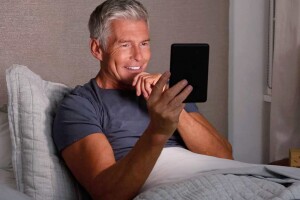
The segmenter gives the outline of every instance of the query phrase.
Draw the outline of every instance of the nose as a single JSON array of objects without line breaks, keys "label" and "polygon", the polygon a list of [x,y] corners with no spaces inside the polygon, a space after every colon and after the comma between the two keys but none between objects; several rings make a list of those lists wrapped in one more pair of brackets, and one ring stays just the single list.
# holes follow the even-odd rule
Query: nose
[{"label": "nose", "polygon": [[132,52],[132,58],[136,60],[137,61],[141,61],[143,58],[143,54],[141,48],[138,46],[134,46]]}]

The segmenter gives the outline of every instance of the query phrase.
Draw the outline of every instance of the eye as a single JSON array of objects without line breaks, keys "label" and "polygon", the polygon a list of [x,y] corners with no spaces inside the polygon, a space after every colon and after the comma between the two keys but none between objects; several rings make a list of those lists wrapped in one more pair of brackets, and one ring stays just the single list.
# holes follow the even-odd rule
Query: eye
[{"label": "eye", "polygon": [[150,44],[150,42],[149,41],[145,41],[141,43],[141,46],[149,46]]},{"label": "eye", "polygon": [[127,48],[125,47],[130,47],[130,43],[123,43],[122,42],[121,47]]}]

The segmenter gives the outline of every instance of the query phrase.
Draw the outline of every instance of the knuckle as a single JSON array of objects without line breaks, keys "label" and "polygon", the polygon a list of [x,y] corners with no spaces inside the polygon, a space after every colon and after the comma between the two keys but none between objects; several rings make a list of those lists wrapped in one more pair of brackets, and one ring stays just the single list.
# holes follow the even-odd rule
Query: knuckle
[{"label": "knuckle", "polygon": [[158,85],[154,85],[152,88],[152,90],[157,90],[158,89]]},{"label": "knuckle", "polygon": [[177,99],[175,99],[172,101],[172,105],[176,107],[179,107],[180,106],[182,102]]},{"label": "knuckle", "polygon": [[168,98],[168,99],[173,97],[173,96],[170,90],[167,91],[162,94],[167,98]]}]

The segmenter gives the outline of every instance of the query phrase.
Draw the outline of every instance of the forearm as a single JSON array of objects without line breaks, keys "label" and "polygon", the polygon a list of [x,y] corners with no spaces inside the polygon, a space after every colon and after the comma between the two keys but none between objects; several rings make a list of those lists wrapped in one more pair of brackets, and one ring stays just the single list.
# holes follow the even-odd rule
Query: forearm
[{"label": "forearm", "polygon": [[[170,72],[165,72],[160,78],[153,88],[151,94],[147,100],[148,113],[150,117],[150,123],[146,130],[141,136],[136,144],[130,152],[122,159],[116,163],[111,161],[108,166],[103,158],[96,168],[96,172],[98,169],[98,175],[92,178],[94,184],[85,184],[91,188],[89,191],[95,199],[132,199],[138,192],[145,182],[152,170],[165,144],[174,132],[178,124],[180,114],[184,107],[183,102],[192,90],[192,87],[187,85],[186,81],[181,81],[172,87],[164,90],[164,88],[170,76]],[[95,158],[91,160],[98,162],[99,159],[95,153],[94,154]],[[104,156],[106,154],[98,152]],[[89,176],[87,179],[90,180]],[[107,140],[107,145],[109,145]]]},{"label": "forearm", "polygon": [[202,154],[214,156],[224,158],[232,159],[232,152],[230,143],[218,133],[216,129],[203,117],[199,114],[193,113],[187,113],[184,109],[180,116],[178,127],[178,130],[186,145],[191,151]]},{"label": "forearm", "polygon": [[150,130],[146,130],[134,147],[126,156],[115,164],[105,170],[99,174],[93,182],[96,183],[93,189],[92,193],[94,199],[131,199],[138,194],[138,192],[148,177],[152,170],[163,148],[166,141],[164,138],[156,139],[151,135]]}]

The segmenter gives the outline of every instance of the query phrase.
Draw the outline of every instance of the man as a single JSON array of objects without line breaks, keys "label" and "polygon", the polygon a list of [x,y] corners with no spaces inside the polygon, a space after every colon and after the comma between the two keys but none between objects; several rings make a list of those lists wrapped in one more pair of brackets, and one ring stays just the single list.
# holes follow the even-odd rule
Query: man
[{"label": "man", "polygon": [[150,42],[147,10],[140,3],[134,0],[108,0],[97,7],[90,16],[89,27],[91,35],[90,47],[92,55],[100,61],[101,69],[95,78],[83,86],[77,87],[64,100],[58,110],[54,125],[54,140],[64,160],[75,177],[85,188],[94,199],[132,199],[142,187],[154,166],[160,154],[164,147],[180,146],[197,153],[232,159],[230,144],[218,134],[214,128],[198,113],[194,104],[183,104],[184,100],[193,89],[184,79],[171,88],[165,87],[171,74],[167,72],[161,75],[152,75],[144,72],[150,59]]}]

